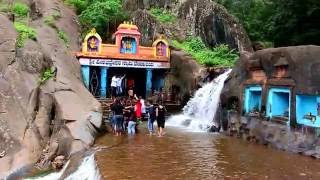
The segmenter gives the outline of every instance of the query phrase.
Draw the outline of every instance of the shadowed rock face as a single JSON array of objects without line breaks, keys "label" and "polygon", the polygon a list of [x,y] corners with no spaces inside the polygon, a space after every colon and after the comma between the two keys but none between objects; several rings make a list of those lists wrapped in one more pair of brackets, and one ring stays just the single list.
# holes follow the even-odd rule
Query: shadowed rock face
[{"label": "shadowed rock face", "polygon": [[[68,9],[59,1],[49,1],[40,1],[33,4],[36,11],[33,15],[35,20],[30,22],[31,26],[36,29],[37,35],[37,41],[27,40],[23,48],[16,48],[15,44],[17,36],[12,22],[9,21],[5,15],[0,14],[0,118],[0,139],[2,143],[0,145],[0,153],[4,150],[7,154],[2,158],[0,158],[0,178],[15,170],[28,164],[32,164],[38,161],[38,165],[46,165],[58,155],[62,155],[68,158],[70,154],[86,148],[93,144],[96,132],[96,128],[100,128],[102,120],[101,107],[100,103],[91,95],[83,85],[80,73],[80,66],[77,60],[69,52],[78,49],[78,27],[74,19],[76,17],[72,10]],[[70,49],[68,49],[58,37],[56,30],[43,24],[43,18],[54,12],[58,9],[62,17],[56,21],[56,26],[66,32],[70,40]],[[54,73],[54,77],[50,79],[45,83],[40,86],[38,82],[43,72],[50,67]]]},{"label": "shadowed rock face", "polygon": [[[232,48],[241,51],[252,51],[251,43],[244,29],[236,20],[232,15],[230,15],[224,7],[214,2],[207,0],[188,0],[184,1],[172,1],[171,5],[165,6],[158,5],[161,7],[169,7],[170,12],[176,15],[177,19],[171,23],[159,23],[153,16],[149,14],[147,10],[137,10],[130,7],[134,6],[125,2],[125,7],[133,12],[132,15],[134,23],[138,25],[142,34],[142,44],[146,45],[150,45],[152,41],[156,36],[158,34],[164,34],[169,38],[184,40],[188,34],[201,37],[203,41],[210,47],[214,47],[218,44],[227,44]],[[163,0],[158,2],[166,4]],[[140,8],[148,8],[143,6]]]}]

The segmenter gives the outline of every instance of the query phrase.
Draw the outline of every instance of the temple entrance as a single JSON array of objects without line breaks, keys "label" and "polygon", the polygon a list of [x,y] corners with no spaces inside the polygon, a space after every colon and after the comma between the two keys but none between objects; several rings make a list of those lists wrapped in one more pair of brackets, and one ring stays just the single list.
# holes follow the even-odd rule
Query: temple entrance
[{"label": "temple entrance", "polygon": [[136,93],[138,97],[139,96],[145,97],[146,93],[146,69],[130,68],[110,68],[108,74],[108,81],[107,81],[109,89],[108,92],[109,92],[108,95],[110,95],[111,90],[110,83],[111,85],[111,80],[114,75],[119,75],[121,76],[126,75],[123,80],[122,83],[122,87],[123,91],[122,95],[125,96],[126,96],[129,88],[132,87],[134,91],[135,95]]}]

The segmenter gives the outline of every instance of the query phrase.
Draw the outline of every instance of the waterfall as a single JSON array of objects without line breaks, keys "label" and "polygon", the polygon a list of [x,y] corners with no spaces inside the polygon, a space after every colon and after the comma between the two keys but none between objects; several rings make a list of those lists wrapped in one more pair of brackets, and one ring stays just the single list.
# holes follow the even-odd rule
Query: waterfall
[{"label": "waterfall", "polygon": [[183,109],[183,113],[178,115],[171,116],[166,124],[169,126],[179,127],[195,132],[202,132],[206,131],[213,126],[218,127],[219,125],[215,120],[215,115],[218,108],[219,107],[220,95],[224,85],[224,81],[226,80],[228,76],[231,71],[231,69],[220,75],[211,82],[206,84],[201,88],[196,91],[194,97],[192,97]]},{"label": "waterfall", "polygon": [[[64,180],[72,180],[79,179],[81,176],[81,179],[92,180],[99,180],[101,179],[99,170],[96,164],[94,154],[92,154],[90,155],[85,157],[82,161],[80,165],[77,169],[76,171],[75,171],[71,174],[67,176]],[[32,178],[25,180],[56,180],[61,179],[61,177],[64,173],[68,167],[70,161],[68,161],[63,168],[59,172],[55,172],[45,176]]]}]

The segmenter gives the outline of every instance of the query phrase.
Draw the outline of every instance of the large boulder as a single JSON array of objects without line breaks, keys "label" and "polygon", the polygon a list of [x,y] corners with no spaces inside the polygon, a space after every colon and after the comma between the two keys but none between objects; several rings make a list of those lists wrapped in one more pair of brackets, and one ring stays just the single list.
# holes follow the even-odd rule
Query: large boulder
[{"label": "large boulder", "polygon": [[[161,23],[145,9],[135,10],[132,14],[133,21],[139,27],[142,34],[142,44],[146,45],[150,45],[158,33],[159,34],[164,34],[172,39],[185,40],[188,35],[199,36],[207,46],[212,47],[221,44],[226,44],[233,49],[237,49],[240,51],[252,51],[251,42],[241,24],[237,21],[235,17],[228,13],[224,7],[216,3],[209,0],[181,0],[179,1],[171,1],[171,3],[166,3],[166,1],[157,1],[161,4],[154,5],[162,8],[167,7],[166,9],[177,17],[173,22],[167,23]],[[125,7],[131,9],[132,5],[125,2]],[[143,5],[141,1],[142,8],[148,8]]]},{"label": "large boulder", "polygon": [[[0,14],[0,119],[0,139],[2,143],[0,145],[0,153],[5,152],[3,157],[0,160],[0,179],[17,170],[29,164],[33,164],[37,162],[43,165],[47,164],[57,156],[62,155],[67,158],[73,153],[87,148],[94,143],[96,133],[96,129],[101,127],[102,120],[101,105],[90,93],[83,85],[80,72],[80,64],[71,52],[79,49],[78,42],[78,26],[75,20],[76,16],[73,11],[65,7],[62,2],[56,0],[52,1],[33,1],[32,5],[33,17],[30,25],[37,31],[37,41],[27,40],[23,48],[16,48],[17,33],[13,27],[13,23],[8,20],[5,15]],[[69,47],[59,38],[56,29],[43,24],[44,18],[58,10],[62,17],[55,22],[58,29],[64,31],[69,38]],[[40,81],[43,73],[49,70],[52,72],[52,77],[42,84]]]}]

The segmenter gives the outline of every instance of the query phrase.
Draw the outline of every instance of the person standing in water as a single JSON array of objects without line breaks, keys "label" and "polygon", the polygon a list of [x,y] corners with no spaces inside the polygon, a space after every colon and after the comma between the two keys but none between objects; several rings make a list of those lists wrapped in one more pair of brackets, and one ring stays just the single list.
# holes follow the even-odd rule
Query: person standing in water
[{"label": "person standing in water", "polygon": [[154,107],[153,102],[152,100],[148,100],[147,103],[147,114],[148,120],[147,127],[149,131],[149,133],[151,136],[154,132],[154,127],[153,125],[156,118],[155,111],[155,105]]},{"label": "person standing in water", "polygon": [[136,119],[135,117],[134,106],[135,106],[133,102],[132,102],[131,106],[128,108],[129,112],[128,127],[128,134],[131,135],[135,134]]},{"label": "person standing in water", "polygon": [[115,117],[115,122],[116,120],[115,125],[116,123],[115,128],[116,136],[118,136],[122,134],[123,120],[123,113],[124,107],[121,103],[119,98],[117,98],[114,105],[112,105],[111,109],[114,113]]},{"label": "person standing in water", "polygon": [[162,103],[160,103],[159,106],[156,107],[156,117],[158,128],[158,137],[162,137],[164,135],[165,121],[165,116],[166,110],[164,106],[163,107]]}]

